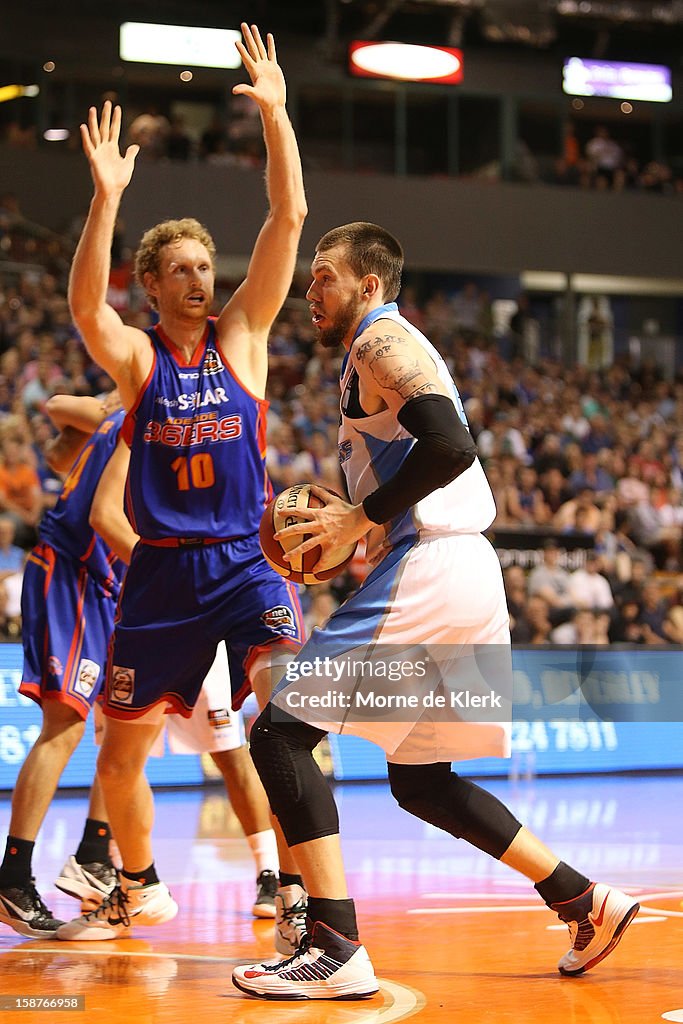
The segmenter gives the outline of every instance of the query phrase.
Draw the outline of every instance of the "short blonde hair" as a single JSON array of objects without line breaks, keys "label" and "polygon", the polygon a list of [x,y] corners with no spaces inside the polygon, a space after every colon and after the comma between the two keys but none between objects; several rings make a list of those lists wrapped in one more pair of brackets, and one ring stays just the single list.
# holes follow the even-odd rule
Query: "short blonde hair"
[{"label": "short blonde hair", "polygon": [[[135,278],[139,285],[144,288],[144,277],[147,272],[158,276],[160,264],[160,255],[162,247],[185,238],[194,239],[204,245],[209,254],[212,264],[215,262],[216,248],[211,235],[201,223],[191,217],[178,220],[169,220],[158,224],[145,232],[136,251],[134,264]],[[155,303],[150,297],[150,303]]]}]

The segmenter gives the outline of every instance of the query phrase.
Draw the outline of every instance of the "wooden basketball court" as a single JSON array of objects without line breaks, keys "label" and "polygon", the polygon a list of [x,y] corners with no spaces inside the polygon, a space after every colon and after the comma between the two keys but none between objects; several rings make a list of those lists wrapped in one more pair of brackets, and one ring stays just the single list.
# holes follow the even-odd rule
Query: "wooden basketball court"
[{"label": "wooden basketball court", "polygon": [[[424,1024],[451,1020],[466,1024],[546,1024],[643,1024],[662,1020],[683,1021],[683,906],[679,814],[683,779],[615,780],[597,779],[541,780],[517,791],[492,783],[520,816],[546,821],[540,834],[566,858],[601,880],[617,884],[638,895],[643,908],[616,951],[586,976],[571,979],[560,976],[555,965],[569,943],[567,930],[543,904],[525,880],[473,850],[407,817],[392,805],[384,786],[351,786],[338,791],[351,887],[356,894],[363,939],[371,954],[381,986],[379,995],[361,1002],[266,1002],[245,997],[232,986],[229,975],[234,964],[272,956],[272,922],[252,919],[253,874],[245,841],[232,833],[233,822],[222,795],[185,794],[165,794],[158,802],[157,861],[181,908],[176,921],[157,928],[138,928],[131,939],[108,942],[72,943],[22,939],[4,926],[0,934],[0,1022],[131,1024],[211,1024],[215,1021],[280,1024],[387,1024],[412,1017]],[[78,817],[78,800],[54,806],[40,857],[41,871],[54,878],[63,852],[54,839]],[[85,1010],[7,1010],[9,996],[62,998],[83,995]],[[42,882],[38,886],[59,916],[73,917],[76,904]]]}]

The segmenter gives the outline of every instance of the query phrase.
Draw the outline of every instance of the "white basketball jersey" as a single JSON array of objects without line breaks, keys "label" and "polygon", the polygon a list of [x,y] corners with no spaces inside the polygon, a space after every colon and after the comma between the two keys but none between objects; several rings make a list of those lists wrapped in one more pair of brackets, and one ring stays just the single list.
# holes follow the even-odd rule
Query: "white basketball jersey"
[{"label": "white basketball jersey", "polygon": [[[403,428],[392,411],[385,409],[373,415],[362,415],[358,398],[358,374],[348,358],[341,379],[341,418],[339,436],[339,455],[351,500],[355,505],[394,475],[415,443],[415,438]],[[449,484],[432,492],[396,519],[373,528],[368,535],[368,559],[373,565],[398,541],[424,534],[462,534],[481,533],[491,525],[496,513],[493,496],[480,462],[477,458],[469,468]],[[390,320],[403,326],[430,355],[463,423],[467,423],[461,399],[443,358],[425,336],[399,313],[395,302],[375,311],[371,321]],[[358,332],[368,324],[365,320]]]}]

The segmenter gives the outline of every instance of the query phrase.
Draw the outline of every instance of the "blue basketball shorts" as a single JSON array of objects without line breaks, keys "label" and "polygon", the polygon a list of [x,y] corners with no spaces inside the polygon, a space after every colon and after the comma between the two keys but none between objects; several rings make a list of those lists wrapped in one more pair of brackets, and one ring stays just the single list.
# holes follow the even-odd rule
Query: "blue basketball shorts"
[{"label": "blue basketball shorts", "polygon": [[204,680],[215,659],[218,642],[226,640],[230,681],[226,681],[226,696],[233,709],[237,711],[250,691],[249,667],[262,651],[274,645],[298,650],[303,640],[303,623],[296,588],[273,571],[263,559],[257,536],[199,546],[167,547],[139,543],[134,551],[120,597],[104,702],[105,714],[118,719],[137,719],[164,701],[169,711],[190,717]]},{"label": "blue basketball shorts", "polygon": [[24,571],[21,602],[24,660],[22,678],[19,691],[42,705],[44,699],[54,699],[70,706],[85,720],[101,690],[105,676],[108,646],[114,623],[116,599],[106,594],[80,563],[59,553],[47,544],[40,543],[30,553]]}]

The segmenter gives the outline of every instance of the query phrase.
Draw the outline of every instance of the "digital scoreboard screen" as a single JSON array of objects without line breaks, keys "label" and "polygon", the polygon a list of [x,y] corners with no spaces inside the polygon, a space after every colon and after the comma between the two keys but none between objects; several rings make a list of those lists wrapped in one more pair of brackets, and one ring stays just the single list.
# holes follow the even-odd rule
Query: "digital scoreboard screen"
[{"label": "digital scoreboard screen", "polygon": [[567,94],[577,96],[609,97],[634,101],[668,102],[672,100],[671,71],[667,66],[627,62],[604,61],[574,57],[565,60],[563,66],[563,91]]}]

